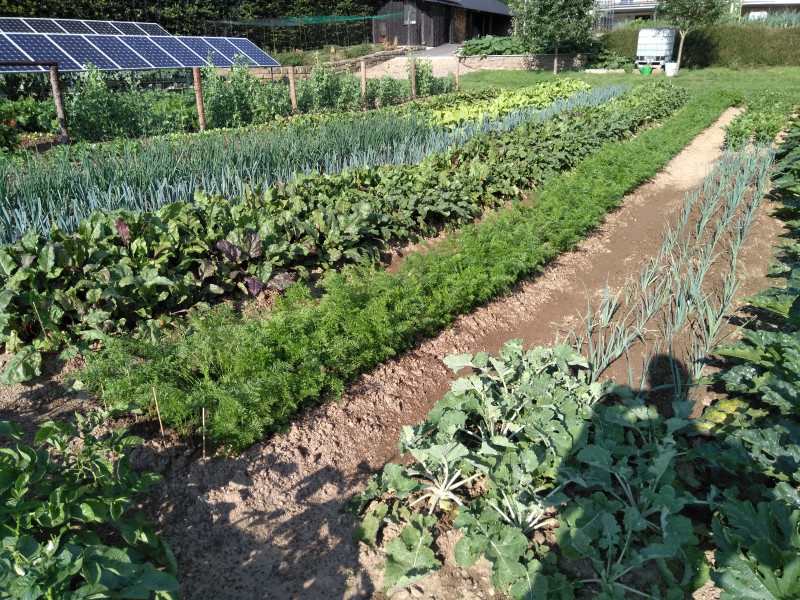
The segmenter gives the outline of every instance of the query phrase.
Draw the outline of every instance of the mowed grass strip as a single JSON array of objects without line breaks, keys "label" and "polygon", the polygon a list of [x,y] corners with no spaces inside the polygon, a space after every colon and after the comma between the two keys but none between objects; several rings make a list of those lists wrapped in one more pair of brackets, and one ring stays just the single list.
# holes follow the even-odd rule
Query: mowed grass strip
[{"label": "mowed grass strip", "polygon": [[155,387],[162,415],[168,412],[171,425],[188,429],[198,425],[202,406],[206,409],[206,424],[210,438],[238,450],[285,426],[297,411],[325,399],[339,398],[346,384],[383,361],[412,346],[418,337],[432,335],[451,324],[454,318],[509,290],[516,281],[539,271],[554,256],[569,249],[585,237],[627,193],[652,176],[697,135],[713,123],[736,99],[735,95],[719,92],[697,96],[661,125],[639,133],[634,140],[610,143],[578,165],[573,171],[544,185],[530,206],[518,203],[458,232],[426,254],[411,254],[395,275],[372,269],[352,267],[325,279],[323,296],[314,298],[307,286],[294,286],[264,315],[244,318],[229,308],[191,321],[191,329],[160,347],[129,339],[112,339],[106,351],[92,358],[82,378],[91,392],[104,392],[106,403],[133,401],[150,410]]}]

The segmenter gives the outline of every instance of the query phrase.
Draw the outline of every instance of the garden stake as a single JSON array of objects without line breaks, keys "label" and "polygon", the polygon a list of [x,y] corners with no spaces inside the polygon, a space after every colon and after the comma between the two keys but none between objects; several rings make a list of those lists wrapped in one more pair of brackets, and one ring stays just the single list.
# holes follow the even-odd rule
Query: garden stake
[{"label": "garden stake", "polygon": [[290,94],[292,109],[292,113],[296,115],[299,111],[298,108],[296,92],[295,81],[295,74],[294,67],[290,67],[288,72],[289,78]]},{"label": "garden stake", "polygon": [[164,437],[164,432],[163,425],[161,417],[160,410],[156,394],[155,386],[152,389],[155,402],[155,405],[160,428],[161,437]]},{"label": "garden stake", "polygon": [[366,62],[363,58],[360,62],[361,72],[361,81],[362,99],[363,109],[367,111],[367,87],[366,66]]},{"label": "garden stake", "polygon": [[202,131],[206,130],[206,125],[202,92],[202,88],[201,71],[199,67],[194,67],[192,68],[195,92],[198,114],[199,129]]},{"label": "garden stake", "polygon": [[206,447],[205,436],[206,432],[205,421],[205,408],[201,407],[202,431],[202,456],[204,460],[206,457]]}]

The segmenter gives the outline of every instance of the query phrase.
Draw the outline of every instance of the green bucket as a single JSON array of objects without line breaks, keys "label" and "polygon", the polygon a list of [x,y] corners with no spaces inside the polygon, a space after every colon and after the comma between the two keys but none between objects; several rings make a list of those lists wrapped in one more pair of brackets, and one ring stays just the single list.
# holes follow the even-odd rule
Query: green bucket
[{"label": "green bucket", "polygon": [[653,69],[653,67],[649,65],[644,65],[639,68],[642,75],[650,75]]}]

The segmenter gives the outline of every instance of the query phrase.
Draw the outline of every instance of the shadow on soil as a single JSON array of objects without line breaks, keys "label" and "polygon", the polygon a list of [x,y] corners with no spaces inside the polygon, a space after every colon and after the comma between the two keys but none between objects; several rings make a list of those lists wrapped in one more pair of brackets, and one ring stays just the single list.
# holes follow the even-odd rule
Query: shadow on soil
[{"label": "shadow on soil", "polygon": [[[152,440],[131,454],[136,469],[159,472],[165,479],[143,499],[145,512],[155,521],[177,556],[182,598],[196,600],[220,598],[310,600],[372,597],[376,590],[367,576],[360,571],[358,548],[352,541],[356,519],[343,511],[356,483],[335,467],[325,466],[301,477],[297,462],[278,459],[268,447],[257,445],[238,457],[201,459],[200,440],[192,440],[191,446],[178,439],[158,438],[157,430],[147,435],[133,427],[131,432]],[[356,479],[365,480],[372,471],[365,462],[359,465]]]}]

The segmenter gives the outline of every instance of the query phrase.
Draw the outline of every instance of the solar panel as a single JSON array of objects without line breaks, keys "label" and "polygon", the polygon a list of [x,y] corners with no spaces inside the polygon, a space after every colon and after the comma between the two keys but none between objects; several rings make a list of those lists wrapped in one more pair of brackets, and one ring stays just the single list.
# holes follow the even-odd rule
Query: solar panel
[{"label": "solar panel", "polygon": [[65,33],[65,30],[60,27],[53,19],[25,19],[26,24],[30,26],[36,33]]},{"label": "solar panel", "polygon": [[84,36],[63,34],[55,34],[48,37],[66,53],[70,55],[76,62],[84,67],[88,62],[102,70],[117,70],[121,67],[111,60]]},{"label": "solar panel", "polygon": [[114,26],[118,29],[125,35],[146,35],[144,31],[138,27],[137,23],[127,22],[113,22]]},{"label": "solar panel", "polygon": [[158,47],[151,38],[140,36],[128,36],[122,38],[126,44],[135,50],[138,54],[149,62],[153,67],[160,68],[172,68],[184,66],[182,64]]},{"label": "solar panel", "polygon": [[117,37],[111,36],[87,36],[87,39],[110,57],[114,57],[114,61],[118,64],[121,69],[148,69],[153,67],[127,45]]},{"label": "solar panel", "polygon": [[178,37],[181,41],[202,58],[208,60],[209,54],[212,63],[216,66],[230,66],[233,61],[228,59],[202,38],[200,37]]},{"label": "solar panel", "polygon": [[0,32],[32,32],[33,30],[25,24],[22,19],[14,18],[0,18]]},{"label": "solar panel", "polygon": [[224,38],[210,37],[204,37],[203,39],[227,59],[232,63],[233,63],[237,55],[243,54],[234,45]]},{"label": "solar panel", "polygon": [[185,67],[200,67],[208,64],[202,57],[195,53],[177,38],[171,37],[154,37],[150,39],[171,56],[181,63]]},{"label": "solar panel", "polygon": [[[13,61],[29,61],[32,60],[17,47],[4,35],[0,35],[0,56],[2,60]],[[41,72],[45,68],[36,66],[25,67],[19,66],[0,66],[0,72]]]},{"label": "solar panel", "polygon": [[164,29],[160,25],[153,23],[136,23],[140,28],[145,31],[146,34],[152,36],[169,36],[170,34]]},{"label": "solar panel", "polygon": [[97,34],[108,35],[118,35],[122,32],[116,28],[111,22],[91,21],[84,21],[84,25],[85,24]]},{"label": "solar panel", "polygon": [[83,70],[82,66],[73,60],[64,52],[55,45],[44,35],[17,33],[10,33],[5,35],[9,39],[34,61],[57,61],[59,65],[59,69],[66,71],[77,70]]},{"label": "solar panel", "polygon": [[96,33],[81,21],[75,20],[56,20],[56,23],[68,33],[73,34],[91,34]]},{"label": "solar panel", "polygon": [[227,38],[229,42],[233,44],[239,51],[251,59],[251,64],[267,67],[276,67],[281,65],[279,63],[249,40],[245,38]]},{"label": "solar panel", "polygon": [[[209,59],[215,66],[228,67],[240,56],[249,66],[280,66],[277,62],[251,42],[243,38],[170,36],[163,28],[153,23],[144,23],[55,19],[28,19],[0,17],[0,61],[12,62],[57,62],[61,71],[84,71],[89,63],[102,70],[128,70],[162,68],[184,68],[207,66]],[[0,65],[0,72],[35,72],[48,71],[43,66]],[[135,34],[126,36],[123,31]]]}]

